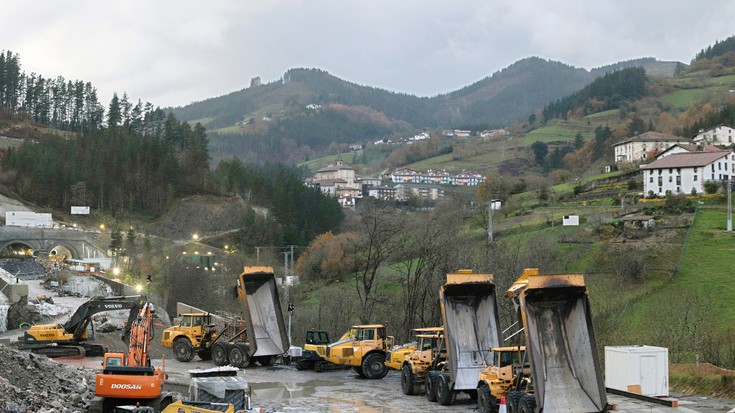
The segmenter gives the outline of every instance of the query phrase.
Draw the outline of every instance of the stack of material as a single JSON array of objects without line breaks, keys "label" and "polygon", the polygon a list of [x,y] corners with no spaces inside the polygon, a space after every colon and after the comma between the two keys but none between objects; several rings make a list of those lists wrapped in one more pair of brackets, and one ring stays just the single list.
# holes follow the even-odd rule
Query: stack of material
[{"label": "stack of material", "polygon": [[216,375],[215,369],[196,371],[191,369],[189,372],[192,376],[189,388],[189,396],[191,400],[196,401],[220,403],[231,403],[236,410],[243,410],[249,408],[250,389],[247,382],[244,378],[229,374],[229,371],[219,370],[219,373],[224,375]]}]

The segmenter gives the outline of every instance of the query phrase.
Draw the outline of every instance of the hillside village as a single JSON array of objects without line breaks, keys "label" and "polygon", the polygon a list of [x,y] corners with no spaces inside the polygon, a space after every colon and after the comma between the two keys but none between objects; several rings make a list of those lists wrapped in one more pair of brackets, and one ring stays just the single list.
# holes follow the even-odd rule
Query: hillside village
[{"label": "hillside village", "polygon": [[[613,144],[614,158],[610,163],[619,169],[641,168],[639,179],[643,182],[643,197],[662,197],[669,194],[680,195],[695,195],[714,191],[735,176],[735,153],[732,148],[735,129],[727,125],[720,125],[699,132],[691,139],[653,131],[645,132]],[[366,197],[388,201],[404,202],[412,198],[435,201],[445,196],[445,191],[454,186],[464,186],[475,187],[486,181],[486,177],[475,172],[466,170],[453,174],[443,170],[418,171],[404,167],[386,173],[380,177],[358,176],[354,167],[346,164],[340,157],[335,163],[318,169],[313,176],[304,180],[307,186],[318,188],[324,193],[336,198],[342,207],[353,207]],[[449,136],[458,136],[462,131],[444,131]],[[707,187],[708,181],[716,185]],[[507,136],[501,133],[494,136]],[[383,185],[384,181],[391,185]]]}]

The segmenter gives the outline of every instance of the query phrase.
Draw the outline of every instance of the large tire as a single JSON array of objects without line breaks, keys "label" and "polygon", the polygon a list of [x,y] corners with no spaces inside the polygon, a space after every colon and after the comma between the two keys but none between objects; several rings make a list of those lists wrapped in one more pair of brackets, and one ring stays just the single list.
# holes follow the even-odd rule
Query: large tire
[{"label": "large tire", "polygon": [[437,402],[436,395],[436,388],[438,376],[435,372],[429,371],[426,376],[425,381],[424,390],[425,388],[425,395],[426,399],[430,402]]},{"label": "large tire", "polygon": [[437,380],[436,393],[437,402],[442,405],[451,405],[455,402],[456,394],[450,384],[450,380],[448,376],[444,374],[440,374]]},{"label": "large tire", "polygon": [[416,384],[416,378],[409,364],[404,364],[401,370],[401,386],[402,392],[406,395],[413,395]]},{"label": "large tire", "polygon": [[326,362],[322,361],[318,361],[313,364],[313,368],[315,372],[319,372],[319,373],[324,371],[326,367]]},{"label": "large tire", "polygon": [[263,356],[258,358],[258,363],[262,366],[266,367],[274,365],[277,360],[277,356]]},{"label": "large tire", "polygon": [[184,337],[179,337],[174,340],[173,347],[174,355],[177,360],[181,362],[190,362],[194,357],[194,349],[191,343],[188,338]]},{"label": "large tire", "polygon": [[250,361],[246,348],[244,348],[241,346],[235,345],[230,348],[229,354],[230,364],[235,367],[242,368],[249,365]]},{"label": "large tire", "polygon": [[207,361],[212,359],[212,354],[210,349],[204,349],[198,351],[197,354],[201,360]]},{"label": "large tire", "polygon": [[534,413],[536,402],[534,396],[528,394],[524,394],[519,403],[519,413]]},{"label": "large tire", "polygon": [[380,353],[370,353],[363,359],[362,366],[362,370],[366,378],[371,379],[382,379],[387,375],[388,369],[385,363],[385,355]]},{"label": "large tire", "polygon": [[506,399],[506,405],[507,413],[519,413],[519,405],[520,401],[524,394],[524,393],[516,390],[508,392]]},{"label": "large tire", "polygon": [[496,413],[498,410],[498,402],[496,398],[492,395],[488,386],[483,382],[479,387],[477,394],[477,403],[478,409],[480,413]]},{"label": "large tire", "polygon": [[367,378],[361,366],[355,366],[351,368],[354,370],[361,378]]},{"label": "large tire", "polygon": [[220,366],[224,366],[228,364],[229,360],[229,349],[227,344],[218,342],[212,345],[211,350],[211,356],[213,361],[215,365]]}]

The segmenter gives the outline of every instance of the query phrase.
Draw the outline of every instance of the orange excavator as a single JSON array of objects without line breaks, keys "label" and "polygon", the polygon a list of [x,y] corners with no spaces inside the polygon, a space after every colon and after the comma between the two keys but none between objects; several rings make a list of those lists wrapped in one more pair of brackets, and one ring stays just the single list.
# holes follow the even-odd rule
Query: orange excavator
[{"label": "orange excavator", "polygon": [[143,406],[152,406],[160,411],[171,401],[171,397],[163,395],[163,387],[165,379],[165,358],[163,358],[159,367],[152,367],[150,357],[150,343],[153,338],[152,329],[152,307],[151,303],[145,303],[132,324],[130,335],[129,348],[127,353],[105,353],[103,360],[103,371],[96,376],[95,392],[98,402],[102,403],[102,412],[110,411],[113,407],[119,404],[139,404]]}]

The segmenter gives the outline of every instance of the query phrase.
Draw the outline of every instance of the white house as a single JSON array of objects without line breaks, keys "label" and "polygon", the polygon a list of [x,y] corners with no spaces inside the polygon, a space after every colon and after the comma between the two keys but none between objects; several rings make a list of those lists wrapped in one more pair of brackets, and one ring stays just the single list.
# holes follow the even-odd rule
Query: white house
[{"label": "white house", "polygon": [[735,129],[726,125],[719,125],[717,126],[706,130],[702,130],[693,138],[693,142],[698,144],[721,145],[727,146],[734,143]]},{"label": "white house", "polygon": [[684,138],[657,132],[647,132],[613,145],[615,152],[615,163],[620,164],[638,162],[644,161],[678,143],[691,143],[691,140]]},{"label": "white house", "polygon": [[644,190],[646,194],[652,194],[663,197],[668,192],[672,194],[690,194],[693,190],[700,194],[704,192],[704,183],[708,181],[719,182],[729,180],[734,175],[733,168],[735,168],[735,154],[732,149],[724,151],[677,153],[656,160],[649,164],[639,166],[643,172]]}]

